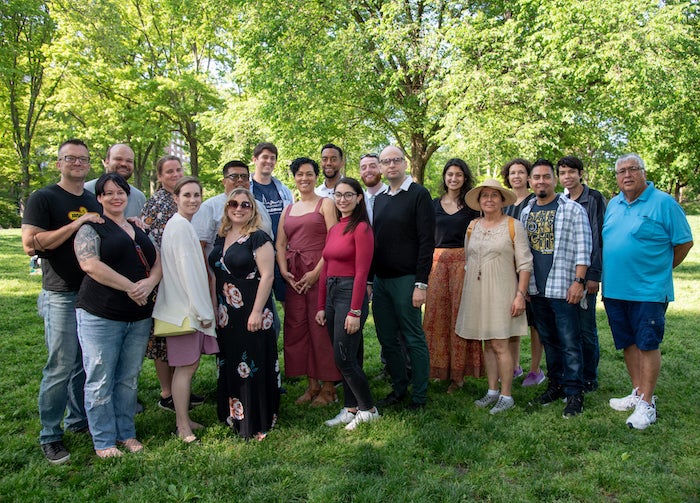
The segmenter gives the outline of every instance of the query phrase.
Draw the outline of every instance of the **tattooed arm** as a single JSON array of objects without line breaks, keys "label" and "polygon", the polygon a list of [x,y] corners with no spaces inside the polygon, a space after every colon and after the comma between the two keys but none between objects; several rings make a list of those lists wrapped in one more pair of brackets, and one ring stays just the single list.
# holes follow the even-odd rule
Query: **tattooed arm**
[{"label": "tattooed arm", "polygon": [[[86,225],[81,227],[75,237],[74,246],[75,253],[79,263],[83,271],[100,284],[129,293],[134,289],[136,285],[126,277],[120,274],[101,261],[99,252],[101,240],[95,229],[92,226]],[[145,303],[137,302],[137,304],[144,305]]]}]

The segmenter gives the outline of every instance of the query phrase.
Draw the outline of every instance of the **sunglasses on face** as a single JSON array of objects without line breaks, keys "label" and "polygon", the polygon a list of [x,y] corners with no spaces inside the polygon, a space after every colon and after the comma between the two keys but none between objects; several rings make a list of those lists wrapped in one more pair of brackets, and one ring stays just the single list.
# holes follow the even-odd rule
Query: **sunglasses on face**
[{"label": "sunglasses on face", "polygon": [[234,210],[238,209],[240,205],[241,210],[248,210],[252,207],[250,202],[246,201],[244,201],[240,203],[236,200],[232,200],[227,202],[227,207]]}]

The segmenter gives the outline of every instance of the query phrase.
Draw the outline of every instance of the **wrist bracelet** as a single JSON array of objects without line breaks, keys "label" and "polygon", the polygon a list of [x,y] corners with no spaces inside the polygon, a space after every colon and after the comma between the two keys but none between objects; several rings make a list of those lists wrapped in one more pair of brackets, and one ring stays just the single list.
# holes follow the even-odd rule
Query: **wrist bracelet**
[{"label": "wrist bracelet", "polygon": [[359,318],[361,315],[361,311],[359,310],[353,310],[351,309],[346,315],[355,318]]}]

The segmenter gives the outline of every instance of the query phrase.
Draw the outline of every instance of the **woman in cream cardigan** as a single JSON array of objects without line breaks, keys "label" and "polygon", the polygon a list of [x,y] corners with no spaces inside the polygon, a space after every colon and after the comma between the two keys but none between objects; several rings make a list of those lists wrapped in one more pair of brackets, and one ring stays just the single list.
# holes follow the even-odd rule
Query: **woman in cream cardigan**
[{"label": "woman in cream cardigan", "polygon": [[182,177],[174,188],[174,198],[178,210],[168,222],[162,236],[161,258],[163,265],[163,277],[153,313],[153,318],[181,326],[187,316],[194,333],[168,337],[168,363],[173,367],[172,392],[176,415],[177,433],[180,439],[189,444],[197,440],[192,430],[203,427],[189,418],[189,409],[192,378],[198,367],[201,354],[214,354],[219,352],[214,324],[214,311],[211,300],[206,267],[198,237],[190,221],[202,203],[202,188],[199,181],[192,177]]}]

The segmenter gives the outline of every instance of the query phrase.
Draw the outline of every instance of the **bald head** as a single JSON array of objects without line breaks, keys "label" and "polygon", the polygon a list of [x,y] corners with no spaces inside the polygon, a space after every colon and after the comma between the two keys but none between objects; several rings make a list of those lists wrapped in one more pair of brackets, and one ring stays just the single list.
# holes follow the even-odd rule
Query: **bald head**
[{"label": "bald head", "polygon": [[379,161],[382,174],[392,188],[393,190],[399,187],[406,177],[406,172],[407,164],[404,153],[401,149],[395,146],[388,146],[381,151]]},{"label": "bald head", "polygon": [[132,176],[134,168],[134,161],[135,155],[133,150],[127,144],[115,144],[108,149],[103,164],[107,173],[116,172],[121,175],[124,179],[128,180]]}]

